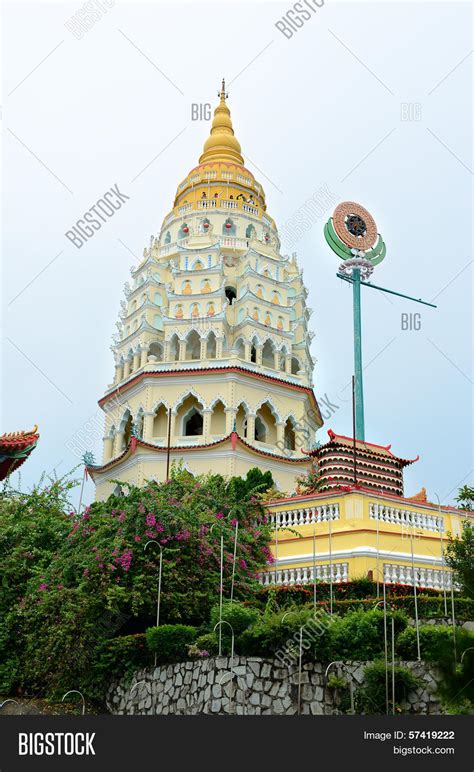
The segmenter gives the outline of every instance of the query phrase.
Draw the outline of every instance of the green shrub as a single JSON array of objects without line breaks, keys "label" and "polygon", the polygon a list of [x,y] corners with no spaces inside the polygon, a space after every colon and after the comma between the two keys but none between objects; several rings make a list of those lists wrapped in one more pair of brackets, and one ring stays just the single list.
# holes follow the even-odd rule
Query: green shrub
[{"label": "green shrub", "polygon": [[174,625],[166,624],[158,627],[151,627],[146,630],[146,641],[149,650],[156,655],[159,663],[178,662],[188,658],[188,647],[195,642],[197,636],[197,632],[196,628],[191,626],[178,624]]},{"label": "green shrub", "polygon": [[271,614],[261,618],[253,625],[245,630],[239,638],[236,645],[236,651],[241,655],[271,657],[277,655],[281,661],[287,662],[298,656],[300,631],[303,626],[303,660],[308,661],[316,659],[323,660],[327,658],[331,619],[325,612],[319,612],[315,618],[312,609],[292,609],[291,612]]},{"label": "green shrub", "polygon": [[114,677],[131,676],[137,669],[151,665],[152,661],[146,646],[145,633],[117,637],[103,642],[95,652],[93,668],[87,686],[89,694],[100,698]]},{"label": "green shrub", "polygon": [[196,639],[195,644],[196,648],[201,652],[206,652],[210,655],[216,655],[218,652],[218,638],[215,632],[210,632],[200,636]]},{"label": "green shrub", "polygon": [[[368,611],[355,611],[335,619],[330,628],[330,655],[331,659],[371,660],[380,655],[384,652],[384,612],[378,608]],[[407,618],[400,612],[393,612],[387,616],[387,630],[391,631],[391,619],[395,619],[395,629],[397,633],[404,629],[407,624]]]},{"label": "green shrub", "polygon": [[[386,669],[384,661],[377,661],[368,666],[365,670],[364,677],[364,684],[358,691],[356,696],[358,707],[366,714],[384,714],[386,711]],[[396,705],[405,700],[409,692],[412,691],[420,686],[420,681],[411,671],[404,667],[395,666],[395,703]],[[389,699],[392,697],[391,690],[389,690]],[[391,670],[388,677],[391,679]]]},{"label": "green shrub", "polygon": [[[419,630],[421,659],[438,664],[443,669],[454,667],[454,639],[452,626],[444,625],[420,625]],[[400,656],[407,660],[415,660],[417,656],[417,640],[415,627],[407,627],[397,638],[397,650]],[[459,658],[462,651],[474,645],[474,633],[457,627],[456,632],[456,646]]]},{"label": "green shrub", "polygon": [[[231,636],[231,632],[228,626],[229,623],[232,627],[236,638],[245,630],[252,625],[256,623],[260,616],[260,612],[256,609],[245,605],[236,601],[224,601],[222,609],[222,621],[228,623],[222,625],[222,639],[230,642]],[[211,610],[210,621],[211,629],[213,629],[218,622],[220,617],[219,610],[219,605],[215,605]]]}]

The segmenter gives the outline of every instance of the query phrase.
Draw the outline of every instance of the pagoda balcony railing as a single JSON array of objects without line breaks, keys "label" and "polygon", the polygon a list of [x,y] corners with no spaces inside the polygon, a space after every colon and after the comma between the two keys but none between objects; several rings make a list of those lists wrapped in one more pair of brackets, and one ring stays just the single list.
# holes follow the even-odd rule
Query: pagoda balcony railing
[{"label": "pagoda balcony railing", "polygon": [[370,503],[369,508],[370,514],[370,518],[383,522],[398,525],[433,531],[440,533],[444,531],[444,518],[424,513],[415,512],[395,507],[388,506],[384,504]]},{"label": "pagoda balcony railing", "polygon": [[[249,240],[241,238],[228,236],[223,236],[213,238],[213,244],[218,244],[222,247],[241,249],[247,249],[249,245]],[[163,256],[175,252],[181,247],[187,246],[189,241],[189,237],[161,246],[158,251],[160,256]],[[207,234],[198,234],[203,236]]]},{"label": "pagoda balcony railing", "polygon": [[[314,582],[313,566],[302,566],[304,567],[285,568],[262,572],[259,576],[259,582],[264,586],[281,585],[309,584]],[[315,566],[317,581],[328,582],[332,579],[333,583],[342,583],[348,581],[349,574],[348,563],[335,562]]]},{"label": "pagoda balcony railing", "polygon": [[339,506],[336,502],[335,504],[325,504],[312,507],[296,508],[279,512],[270,512],[268,517],[270,523],[280,528],[287,526],[290,527],[297,525],[305,525],[317,522],[323,522],[337,520],[340,518],[340,513]]},{"label": "pagoda balcony railing", "polygon": [[413,568],[411,565],[389,564],[384,564],[384,581],[388,584],[401,584],[423,588],[427,588],[439,590],[451,590],[452,575],[450,571],[444,570],[440,570],[428,567],[424,568],[414,566],[414,571],[415,583],[413,580]]}]

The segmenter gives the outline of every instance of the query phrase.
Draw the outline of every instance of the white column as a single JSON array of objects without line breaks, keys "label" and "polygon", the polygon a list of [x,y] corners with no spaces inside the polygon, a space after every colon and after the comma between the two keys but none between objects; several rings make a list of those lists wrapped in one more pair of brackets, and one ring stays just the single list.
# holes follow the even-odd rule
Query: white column
[{"label": "white column", "polygon": [[205,408],[202,410],[203,416],[203,437],[204,441],[209,441],[210,437],[210,424],[211,416],[212,412],[210,408]]},{"label": "white column", "polygon": [[105,463],[111,459],[113,454],[113,437],[107,436],[103,438],[103,462]]},{"label": "white column", "polygon": [[114,383],[118,383],[122,380],[123,376],[123,367],[121,363],[119,363],[115,365],[115,378]]},{"label": "white column", "polygon": [[123,373],[123,377],[124,379],[128,377],[130,373],[130,369],[131,361],[130,359],[126,359],[124,363]]},{"label": "white column", "polygon": [[279,351],[275,351],[274,354],[274,368],[275,370],[279,370],[280,354],[280,352]]},{"label": "white column", "polygon": [[246,340],[244,344],[245,354],[244,353],[246,362],[251,360],[251,343],[247,341]]},{"label": "white column", "polygon": [[229,435],[233,430],[236,413],[237,412],[235,408],[225,408],[226,418],[226,435]]},{"label": "white column", "polygon": [[116,457],[122,453],[123,447],[124,437],[124,433],[125,432],[121,431],[116,433],[114,443],[113,455]]},{"label": "white column", "polygon": [[291,354],[287,354],[285,358],[285,372],[287,373],[291,373]]},{"label": "white column", "polygon": [[[175,444],[174,442],[174,438],[176,434],[177,429],[176,422],[177,414],[176,410],[172,410],[171,415],[170,430],[171,440],[171,444]],[[165,443],[166,445],[167,443],[167,438]]]},{"label": "white column", "polygon": [[170,341],[168,340],[164,342],[163,357],[163,361],[169,362],[170,358]]},{"label": "white column", "polygon": [[256,363],[257,365],[262,366],[262,360],[263,346],[259,345],[257,346],[256,347]]},{"label": "white column", "polygon": [[222,358],[223,341],[223,337],[218,337],[216,340],[216,359],[218,359]]},{"label": "white column", "polygon": [[200,347],[200,359],[202,360],[206,360],[207,356],[207,338],[201,338]]},{"label": "white column", "polygon": [[151,441],[153,437],[153,425],[155,413],[150,411],[144,413],[143,438],[146,441]]},{"label": "white column", "polygon": [[247,416],[247,435],[246,439],[251,442],[255,440],[255,424],[256,414],[250,412]]},{"label": "white column", "polygon": [[278,446],[281,451],[284,447],[284,431],[285,423],[282,421],[277,421],[276,423],[277,441]]},{"label": "white column", "polygon": [[184,340],[179,340],[179,361],[184,361],[186,357],[186,341]]},{"label": "white column", "polygon": [[146,365],[147,361],[148,353],[148,348],[144,346],[141,350],[140,361],[140,367],[144,367]]},{"label": "white column", "polygon": [[140,353],[141,352],[137,351],[134,353],[133,362],[133,370],[134,372],[139,369],[140,363]]}]

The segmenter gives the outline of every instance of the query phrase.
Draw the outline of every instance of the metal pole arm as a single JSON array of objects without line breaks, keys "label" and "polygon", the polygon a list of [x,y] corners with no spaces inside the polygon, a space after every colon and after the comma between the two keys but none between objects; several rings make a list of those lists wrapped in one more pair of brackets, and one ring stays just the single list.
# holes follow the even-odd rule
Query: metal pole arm
[{"label": "metal pole arm", "polygon": [[[375,285],[369,282],[360,282],[361,286],[368,287],[384,292],[391,294],[416,302],[426,305],[433,308],[438,308],[435,304],[430,303],[392,290]],[[353,279],[338,272],[336,276],[341,279],[352,284],[355,283]]]}]

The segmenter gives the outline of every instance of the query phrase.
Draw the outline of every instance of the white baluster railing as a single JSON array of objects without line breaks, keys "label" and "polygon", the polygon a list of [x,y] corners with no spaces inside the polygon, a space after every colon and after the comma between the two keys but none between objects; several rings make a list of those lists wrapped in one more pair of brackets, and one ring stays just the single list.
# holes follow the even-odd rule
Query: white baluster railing
[{"label": "white baluster railing", "polygon": [[451,589],[452,574],[449,571],[430,568],[415,567],[414,570],[415,577],[413,577],[413,571],[412,566],[408,565],[390,564],[384,564],[384,577],[385,583],[390,584],[396,583],[439,590]]},{"label": "white baluster railing", "polygon": [[[259,582],[264,586],[274,585],[275,584],[280,585],[309,584],[313,582],[313,566],[305,566],[301,567],[279,569],[262,572],[259,576]],[[348,569],[348,563],[333,563],[331,564],[316,565],[316,579],[323,582],[329,582],[331,575],[333,583],[340,583],[347,582],[349,574]]]},{"label": "white baluster railing", "polygon": [[370,503],[369,508],[370,518],[384,522],[426,530],[440,532],[444,532],[444,518],[429,514],[411,511],[389,506],[384,504]]},{"label": "white baluster railing", "polygon": [[269,522],[279,528],[310,524],[317,522],[323,522],[331,520],[338,520],[340,517],[339,504],[326,504],[318,506],[297,508],[278,512],[269,512]]}]

